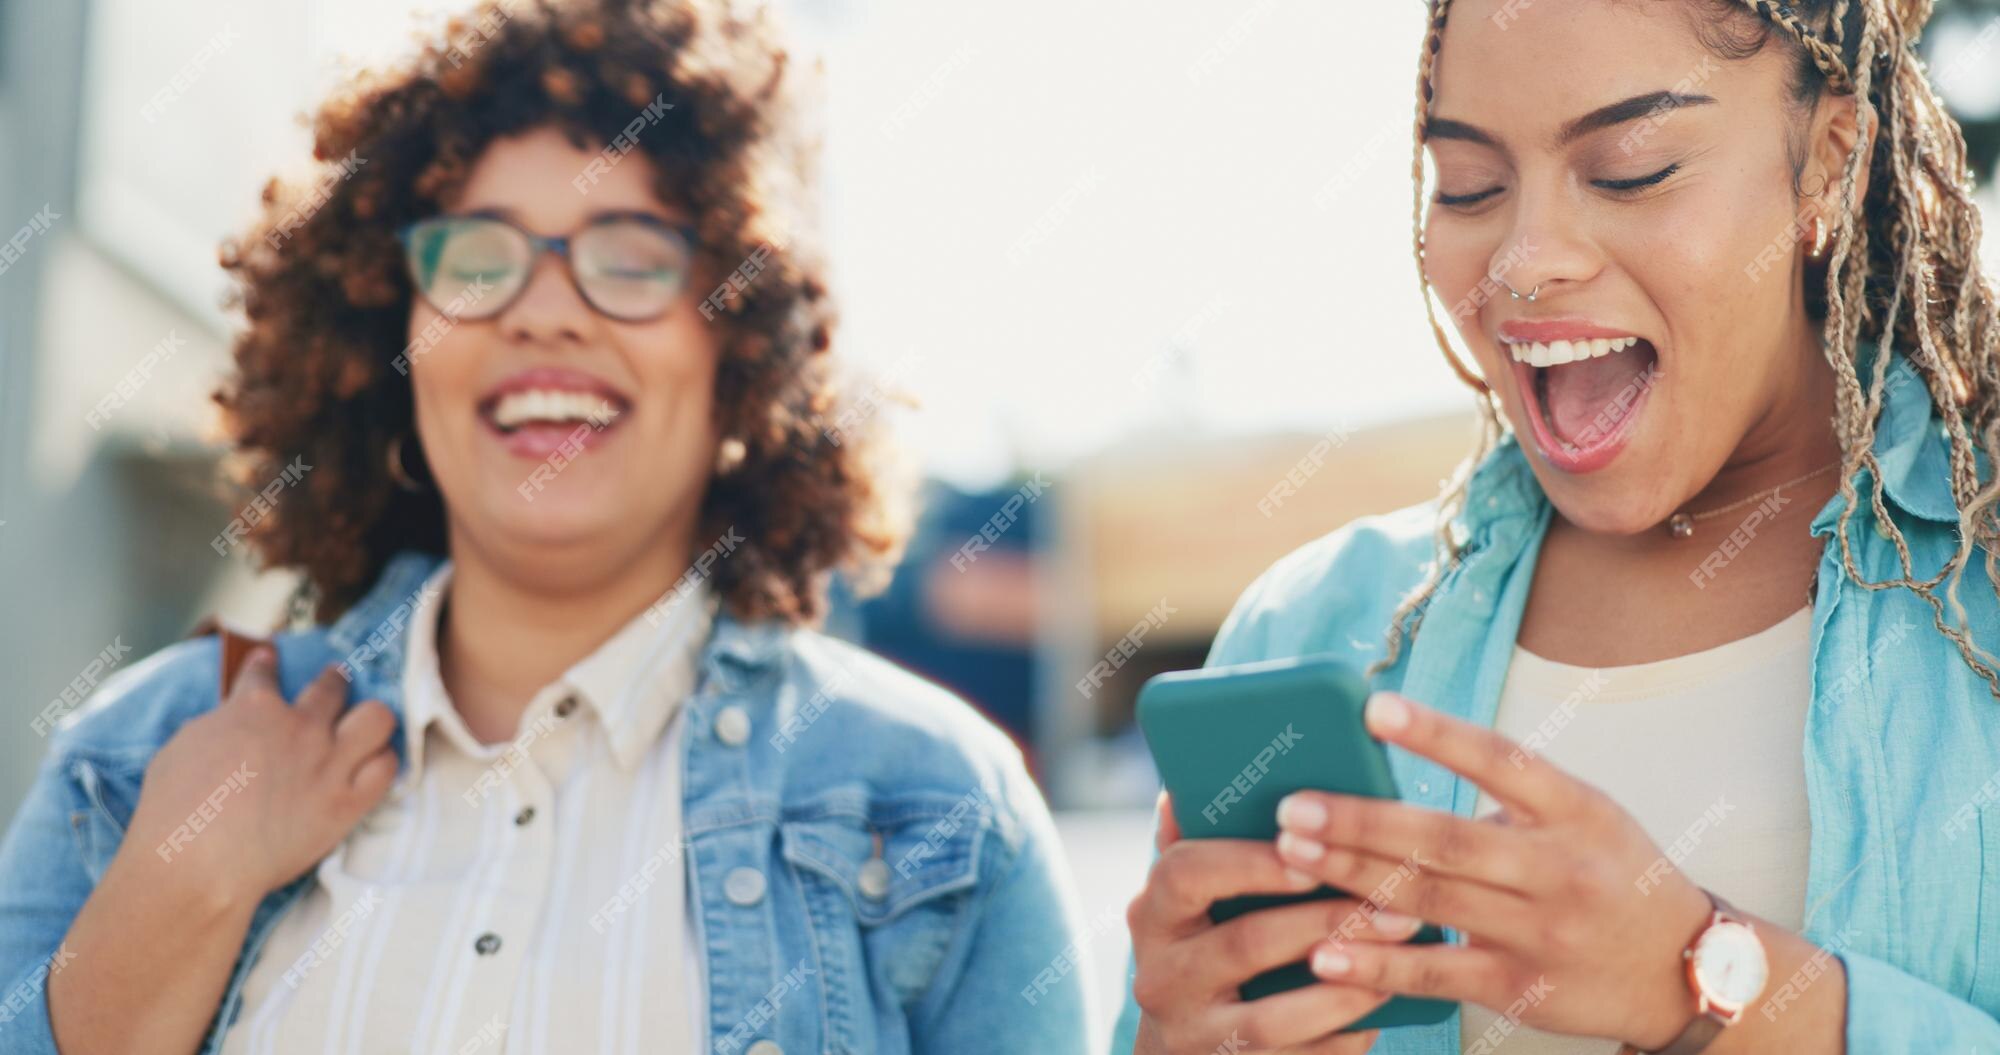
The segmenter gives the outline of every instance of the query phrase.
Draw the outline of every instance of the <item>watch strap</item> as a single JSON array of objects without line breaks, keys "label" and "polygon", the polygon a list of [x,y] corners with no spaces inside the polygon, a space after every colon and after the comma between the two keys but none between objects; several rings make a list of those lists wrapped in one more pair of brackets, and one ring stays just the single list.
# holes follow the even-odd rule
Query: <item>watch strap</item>
[{"label": "watch strap", "polygon": [[[1714,1011],[1699,1009],[1681,1033],[1665,1047],[1646,1055],[1697,1055],[1708,1047],[1729,1023]],[[1708,920],[1689,942],[1683,956],[1688,956],[1710,928],[1725,920],[1741,923],[1746,922],[1733,906],[1711,891],[1704,888],[1703,892],[1711,901],[1711,912]]]}]

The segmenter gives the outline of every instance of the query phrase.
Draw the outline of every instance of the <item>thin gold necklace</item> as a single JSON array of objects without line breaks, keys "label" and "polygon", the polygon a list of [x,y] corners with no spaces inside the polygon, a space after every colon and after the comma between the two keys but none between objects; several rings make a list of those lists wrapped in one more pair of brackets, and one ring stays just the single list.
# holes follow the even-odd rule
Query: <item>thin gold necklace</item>
[{"label": "thin gold necklace", "polygon": [[1787,482],[1757,493],[1738,501],[1719,508],[1698,513],[1676,512],[1669,518],[1668,525],[1671,536],[1680,540],[1693,536],[1695,522],[1712,518],[1761,501],[1784,490],[1826,473],[1838,467],[1842,463],[1838,460],[1827,465]]}]

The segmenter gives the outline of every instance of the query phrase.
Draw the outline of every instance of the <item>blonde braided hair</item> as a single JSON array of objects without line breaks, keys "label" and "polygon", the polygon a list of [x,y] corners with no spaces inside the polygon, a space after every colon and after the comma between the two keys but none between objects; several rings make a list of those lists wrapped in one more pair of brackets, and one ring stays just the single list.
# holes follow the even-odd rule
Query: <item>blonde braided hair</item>
[{"label": "blonde braided hair", "polygon": [[[1843,455],[1838,541],[1843,567],[1853,583],[1867,590],[1909,589],[1931,605],[1935,627],[1956,645],[1967,664],[2000,696],[1996,662],[1973,642],[1958,590],[1976,545],[1984,548],[1988,584],[2000,590],[2000,479],[1981,485],[1975,451],[2000,465],[2000,295],[1979,269],[1980,214],[1973,202],[1962,133],[1928,83],[1911,43],[1931,15],[1932,0],[1708,0],[1732,14],[1746,10],[1783,31],[1800,52],[1796,99],[1809,104],[1825,92],[1857,95],[1859,135],[1844,167],[1825,271],[1822,348],[1835,373],[1837,408],[1833,424]],[[1936,575],[1918,579],[1906,537],[1889,512],[1873,444],[1895,346],[1904,346],[1949,432],[1951,493],[1960,512],[1957,552]],[[1459,358],[1438,320],[1424,271],[1424,153],[1434,74],[1451,0],[1428,0],[1429,16],[1420,60],[1413,154],[1413,242],[1423,300],[1435,339],[1455,373],[1478,394],[1480,430],[1474,449],[1441,492],[1435,558],[1424,581],[1399,604],[1389,627],[1386,655],[1370,671],[1389,668],[1418,629],[1429,601],[1463,550],[1452,530],[1465,505],[1471,474],[1503,434],[1499,411],[1491,389]],[[1863,577],[1849,542],[1849,523],[1859,505],[1853,477],[1869,469],[1869,506],[1877,528],[1898,553],[1901,576],[1878,582]],[[1864,387],[1856,359],[1863,340],[1876,342],[1869,382]],[[1867,201],[1855,195],[1864,163],[1870,166]]]}]

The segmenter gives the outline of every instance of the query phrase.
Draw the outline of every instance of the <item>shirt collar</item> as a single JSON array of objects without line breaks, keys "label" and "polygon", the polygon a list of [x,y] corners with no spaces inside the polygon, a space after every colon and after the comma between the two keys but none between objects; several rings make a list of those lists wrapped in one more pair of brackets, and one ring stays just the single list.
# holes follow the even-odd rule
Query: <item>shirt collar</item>
[{"label": "shirt collar", "polygon": [[[630,620],[598,648],[572,666],[555,682],[557,690],[566,689],[603,724],[613,759],[625,770],[635,769],[695,687],[698,657],[714,619],[715,599],[706,582],[684,589],[676,588]],[[436,633],[452,566],[447,561],[436,566],[418,593],[405,638],[402,686],[407,783],[422,779],[427,730],[435,723],[441,735],[469,754],[480,749],[444,690],[438,661]]]}]

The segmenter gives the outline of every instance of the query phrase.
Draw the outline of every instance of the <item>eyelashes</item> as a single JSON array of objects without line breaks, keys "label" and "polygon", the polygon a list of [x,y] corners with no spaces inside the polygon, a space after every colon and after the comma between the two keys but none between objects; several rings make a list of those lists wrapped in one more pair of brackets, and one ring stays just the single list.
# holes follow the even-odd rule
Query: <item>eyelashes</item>
[{"label": "eyelashes", "polygon": [[[1678,161],[1648,175],[1627,179],[1604,179],[1591,181],[1593,186],[1615,193],[1627,193],[1645,189],[1662,183],[1679,171],[1682,166]],[[1450,207],[1466,207],[1476,205],[1500,193],[1504,188],[1496,186],[1472,193],[1455,195],[1441,192],[1437,193],[1434,200],[1438,204]]]}]

